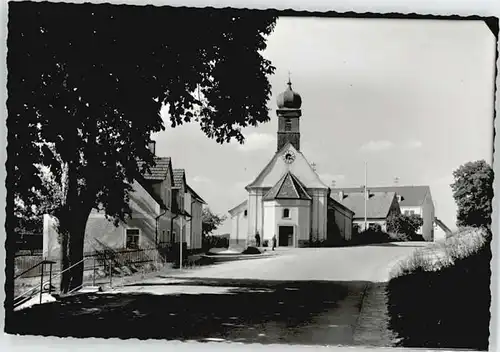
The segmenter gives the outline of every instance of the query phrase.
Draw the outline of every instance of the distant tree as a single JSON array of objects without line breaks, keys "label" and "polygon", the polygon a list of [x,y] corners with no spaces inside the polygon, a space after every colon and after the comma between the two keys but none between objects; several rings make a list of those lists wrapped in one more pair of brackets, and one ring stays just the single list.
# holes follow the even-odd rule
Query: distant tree
[{"label": "distant tree", "polygon": [[392,215],[387,221],[387,232],[395,234],[404,235],[406,239],[410,239],[414,237],[419,229],[423,226],[423,220],[420,215],[416,214],[409,215],[399,214],[397,215]]},{"label": "distant tree", "polygon": [[451,186],[454,198],[458,208],[457,213],[457,226],[462,227],[468,226],[477,227],[485,227],[489,228],[491,224],[494,173],[492,168],[485,160],[477,160],[479,161],[469,162],[461,166],[453,172],[454,182]]},{"label": "distant tree", "polygon": [[228,218],[224,215],[219,215],[215,214],[208,208],[204,208],[202,212],[202,236],[206,236],[210,235],[214,231],[222,225],[222,223]]},{"label": "distant tree", "polygon": [[[99,4],[73,4],[40,2],[10,2],[8,28],[8,144],[7,183],[9,192],[7,202],[14,205],[14,199],[20,199],[18,210],[26,214],[44,210],[57,218],[62,252],[62,270],[82,261],[85,228],[91,209],[100,209],[116,224],[130,218],[129,196],[134,178],[154,164],[153,156],[147,147],[151,133],[166,129],[159,113],[162,106],[167,106],[172,127],[191,121],[197,122],[208,137],[222,143],[235,139],[240,143],[244,141],[241,128],[269,121],[267,104],[270,94],[268,76],[274,72],[274,66],[260,54],[266,47],[266,36],[272,32],[276,21],[273,13],[244,10],[219,10]],[[61,280],[61,291],[67,292],[82,285],[83,264],[63,273]],[[44,181],[38,165],[46,167],[62,197],[46,202],[54,194]],[[137,159],[145,160],[144,169],[138,170]]]}]

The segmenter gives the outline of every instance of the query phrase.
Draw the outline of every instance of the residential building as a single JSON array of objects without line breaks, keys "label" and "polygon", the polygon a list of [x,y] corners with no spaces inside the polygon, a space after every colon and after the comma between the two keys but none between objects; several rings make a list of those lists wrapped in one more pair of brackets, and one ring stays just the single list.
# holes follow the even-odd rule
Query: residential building
[{"label": "residential building", "polygon": [[355,192],[347,193],[340,191],[331,194],[331,197],[344,206],[354,212],[353,219],[353,223],[362,230],[365,229],[365,208],[366,210],[366,224],[367,228],[373,228],[377,225],[379,225],[383,232],[387,230],[387,221],[389,217],[400,214],[400,206],[395,192],[374,192],[369,189],[367,192],[366,203],[365,200],[365,196],[363,192]]},{"label": "residential building", "polygon": [[[155,157],[155,165],[146,170],[133,181],[130,195],[129,206],[131,210],[131,217],[124,222],[120,221],[117,226],[111,221],[107,219],[103,210],[93,210],[89,216],[86,227],[85,236],[84,252],[92,252],[103,249],[130,250],[141,248],[161,248],[171,246],[179,241],[179,235],[182,231],[183,242],[189,241],[188,248],[197,249],[201,248],[201,208],[205,203],[201,197],[190,187],[186,183],[184,170],[173,170],[171,159],[167,157]],[[44,216],[44,233],[43,248],[44,256],[56,258],[60,256],[58,236],[54,226],[55,220],[49,216]],[[150,148],[154,155],[155,143],[151,141]],[[144,163],[138,162],[139,169],[142,170]],[[186,238],[186,224],[190,235]],[[186,210],[192,210],[194,217]]]},{"label": "residential building", "polygon": [[[435,212],[434,205],[430,189],[430,186],[396,186],[378,187],[374,186],[369,188],[371,192],[395,192],[398,200],[401,213],[407,215],[416,214],[421,216],[423,220],[423,226],[416,233],[420,235],[427,241],[433,241],[434,237],[434,224]],[[344,191],[344,194],[359,193],[363,193],[363,187],[358,187],[356,188],[337,188],[331,191],[334,193]]]}]

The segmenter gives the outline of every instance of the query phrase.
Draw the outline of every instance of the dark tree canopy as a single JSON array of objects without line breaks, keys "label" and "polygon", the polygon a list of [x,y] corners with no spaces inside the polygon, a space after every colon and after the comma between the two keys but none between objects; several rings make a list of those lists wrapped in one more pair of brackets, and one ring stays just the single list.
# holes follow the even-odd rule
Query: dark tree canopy
[{"label": "dark tree canopy", "polygon": [[[107,216],[116,220],[125,220],[130,211],[128,204],[131,181],[141,173],[137,166],[137,159],[145,160],[145,169],[153,163],[153,157],[147,146],[151,134],[165,129],[160,114],[162,105],[168,106],[172,126],[192,121],[197,122],[208,137],[222,143],[235,139],[242,143],[241,127],[269,121],[267,104],[270,94],[268,76],[274,72],[274,66],[260,54],[266,47],[266,36],[274,29],[275,19],[273,13],[242,10],[216,10],[124,5],[11,2],[9,6],[8,47],[8,187],[26,205],[41,205],[41,200],[52,200],[54,188],[58,190],[58,206],[49,211],[59,219],[59,232],[63,234],[63,251],[72,252],[68,263],[63,256],[63,268],[81,259],[85,225],[91,210],[96,207],[105,210]],[[51,187],[46,187],[35,164],[47,165],[52,175]]]},{"label": "dark tree canopy", "polygon": [[208,208],[204,208],[202,214],[202,235],[205,236],[212,234],[213,231],[217,230],[227,218],[225,215],[219,215],[215,214]]},{"label": "dark tree canopy", "polygon": [[410,239],[414,237],[418,231],[423,225],[423,220],[421,216],[417,214],[407,215],[401,214],[390,216],[387,222],[387,232],[403,235]]},{"label": "dark tree canopy", "polygon": [[491,223],[494,172],[490,165],[484,160],[477,160],[479,161],[469,162],[461,166],[453,172],[454,182],[451,186],[454,198],[458,208],[457,213],[457,226],[461,227],[465,226],[482,227],[482,226],[489,227]]}]

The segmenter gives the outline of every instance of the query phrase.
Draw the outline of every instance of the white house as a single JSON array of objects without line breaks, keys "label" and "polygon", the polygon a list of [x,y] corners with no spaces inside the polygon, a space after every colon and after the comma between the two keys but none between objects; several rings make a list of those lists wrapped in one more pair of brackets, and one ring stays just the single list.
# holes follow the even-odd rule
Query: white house
[{"label": "white house", "polygon": [[[160,248],[170,246],[179,241],[180,229],[184,229],[183,241],[188,243],[188,249],[201,249],[201,208],[205,203],[201,197],[186,184],[184,170],[174,172],[170,157],[155,157],[156,165],[134,180],[129,204],[131,211],[131,218],[124,222],[119,222],[117,227],[105,217],[104,211],[92,210],[86,225],[84,252],[92,252],[106,248],[118,250],[132,250],[142,248]],[[54,226],[54,219],[49,216],[44,217],[44,234],[43,247],[44,255],[48,258],[58,258],[60,254],[58,236]],[[151,142],[150,147],[153,153],[155,152],[155,143]],[[140,169],[144,163],[138,162]]]}]

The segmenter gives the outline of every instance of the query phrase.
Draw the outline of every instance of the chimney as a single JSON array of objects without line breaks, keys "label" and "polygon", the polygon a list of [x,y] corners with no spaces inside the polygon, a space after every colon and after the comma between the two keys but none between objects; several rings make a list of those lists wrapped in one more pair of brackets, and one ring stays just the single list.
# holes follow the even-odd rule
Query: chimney
[{"label": "chimney", "polygon": [[340,190],[342,191],[339,191],[339,199],[342,201],[344,198],[344,191]]},{"label": "chimney", "polygon": [[150,141],[148,145],[150,151],[153,155],[157,155],[155,154],[155,150],[156,142],[155,141]]}]

